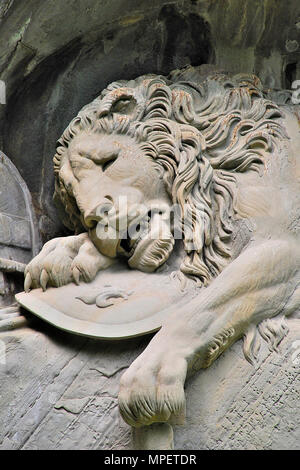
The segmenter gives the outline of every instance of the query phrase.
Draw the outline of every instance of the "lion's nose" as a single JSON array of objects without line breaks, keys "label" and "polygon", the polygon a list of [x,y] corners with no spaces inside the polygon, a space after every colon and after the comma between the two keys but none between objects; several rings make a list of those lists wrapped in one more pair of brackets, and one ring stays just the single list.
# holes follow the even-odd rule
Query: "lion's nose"
[{"label": "lion's nose", "polygon": [[101,202],[97,204],[97,206],[90,210],[85,211],[84,215],[84,219],[85,223],[88,228],[92,228],[96,226],[98,222],[102,221],[106,219],[113,208],[113,202],[111,197],[106,196]]}]

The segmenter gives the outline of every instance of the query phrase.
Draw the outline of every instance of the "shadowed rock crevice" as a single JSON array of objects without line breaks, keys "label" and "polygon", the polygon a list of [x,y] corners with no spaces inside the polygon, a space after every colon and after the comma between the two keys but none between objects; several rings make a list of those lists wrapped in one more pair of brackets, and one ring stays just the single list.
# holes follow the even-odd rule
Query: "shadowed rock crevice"
[{"label": "shadowed rock crevice", "polygon": [[194,13],[181,15],[173,5],[168,5],[162,8],[159,19],[164,25],[164,46],[162,64],[162,71],[167,74],[171,68],[180,68],[188,64],[193,65],[200,65],[204,63],[210,63],[213,58],[213,55],[210,26],[202,17]]}]

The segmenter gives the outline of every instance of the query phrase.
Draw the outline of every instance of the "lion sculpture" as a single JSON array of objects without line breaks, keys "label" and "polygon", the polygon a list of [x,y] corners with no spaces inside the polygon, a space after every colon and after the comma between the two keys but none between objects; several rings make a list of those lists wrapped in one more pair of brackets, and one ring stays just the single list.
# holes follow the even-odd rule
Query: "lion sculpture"
[{"label": "lion sculpture", "polygon": [[[237,339],[244,337],[244,354],[251,363],[256,360],[262,336],[274,350],[287,332],[285,317],[296,312],[300,304],[299,274],[300,268],[299,220],[300,192],[299,120],[293,106],[280,107],[266,97],[259,79],[252,75],[231,75],[221,72],[209,71],[204,66],[173,71],[169,76],[145,75],[134,80],[113,82],[91,103],[83,108],[67,128],[59,140],[54,160],[55,182],[55,197],[65,224],[76,235],[49,241],[27,267],[25,274],[25,291],[38,287],[59,286],[72,282],[91,281],[99,271],[108,267],[119,257],[127,258],[130,268],[152,273],[165,263],[178,243],[183,247],[178,276],[183,284],[187,277],[199,284],[199,294],[186,305],[184,310],[175,308],[143,353],[133,363],[121,379],[119,402],[122,417],[133,426],[147,425],[155,422],[183,422],[185,411],[184,385],[187,374],[207,367]],[[180,207],[176,230],[182,233],[181,241],[174,237],[174,224],[162,234],[158,228],[168,208],[174,204]],[[114,237],[99,237],[99,227],[105,215],[108,226],[114,222],[118,234]],[[148,238],[144,229],[135,237],[130,237],[130,226],[138,220],[140,227],[151,226],[157,236]],[[126,197],[129,209],[126,215],[118,205],[121,197]],[[151,208],[145,220],[137,208],[141,205]],[[108,218],[113,207],[114,221]],[[119,228],[125,225],[126,238]]]}]

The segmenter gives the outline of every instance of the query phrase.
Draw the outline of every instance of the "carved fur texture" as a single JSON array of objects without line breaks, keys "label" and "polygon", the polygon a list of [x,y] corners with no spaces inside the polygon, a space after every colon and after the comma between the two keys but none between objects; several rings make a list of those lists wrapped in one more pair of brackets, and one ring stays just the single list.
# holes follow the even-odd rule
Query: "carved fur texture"
[{"label": "carved fur texture", "polygon": [[189,68],[171,73],[168,78],[161,76],[142,76],[135,80],[115,82],[110,85],[90,104],[84,107],[67,128],[58,142],[54,163],[56,178],[55,199],[64,212],[64,223],[76,232],[83,231],[80,211],[71,192],[66,186],[64,178],[60,173],[61,162],[72,139],[84,131],[102,134],[129,135],[141,145],[144,152],[155,160],[163,167],[165,184],[172,202],[180,205],[182,220],[184,219],[184,242],[186,254],[180,270],[205,286],[227,265],[231,258],[231,220],[234,210],[236,175],[252,170],[261,172],[272,152],[278,151],[278,142],[288,137],[281,121],[282,114],[276,104],[264,98],[261,84],[256,76],[238,75],[231,77],[221,72],[203,79],[201,66],[197,69]]}]

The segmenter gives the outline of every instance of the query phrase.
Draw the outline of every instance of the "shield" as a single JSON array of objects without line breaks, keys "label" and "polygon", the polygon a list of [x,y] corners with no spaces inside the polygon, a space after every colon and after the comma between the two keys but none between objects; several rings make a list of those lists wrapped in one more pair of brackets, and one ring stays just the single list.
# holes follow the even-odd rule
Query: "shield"
[{"label": "shield", "polygon": [[16,168],[9,159],[0,150],[0,307],[5,306],[11,303],[15,290],[21,286],[22,278],[15,275],[24,271],[25,265],[38,253],[39,247],[39,240],[35,218],[32,206],[30,193],[24,181]]},{"label": "shield", "polygon": [[40,289],[35,289],[28,293],[20,293],[16,295],[17,301],[24,307],[39,317],[53,325],[69,332],[94,338],[105,339],[115,339],[135,337],[156,331],[161,327],[162,323],[175,309],[182,308],[183,314],[187,301],[194,297],[198,291],[193,282],[188,282],[184,289],[170,267],[166,267],[162,272],[149,274],[130,269],[127,265],[119,263],[112,266],[108,269],[99,273],[93,282],[88,284],[82,283],[78,286],[71,284],[57,288],[49,288],[44,292]]},{"label": "shield", "polygon": [[32,206],[30,193],[24,181],[16,168],[9,159],[0,150],[0,257],[5,259],[18,261],[26,264],[39,252],[39,240],[35,218]]}]

